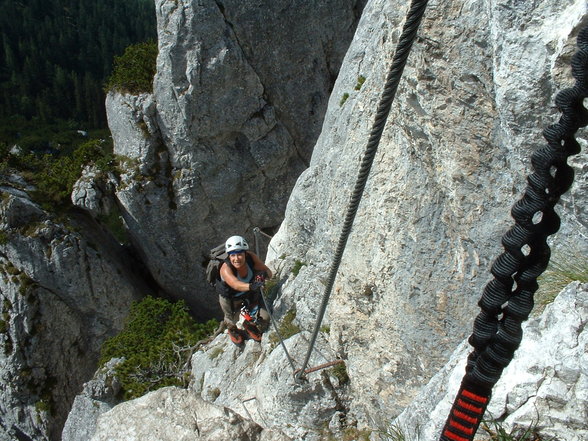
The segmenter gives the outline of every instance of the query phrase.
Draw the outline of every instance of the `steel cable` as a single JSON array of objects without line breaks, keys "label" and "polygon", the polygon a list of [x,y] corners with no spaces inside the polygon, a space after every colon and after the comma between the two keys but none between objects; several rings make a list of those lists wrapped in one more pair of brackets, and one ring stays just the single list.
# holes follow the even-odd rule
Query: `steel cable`
[{"label": "steel cable", "polygon": [[341,233],[328,276],[318,315],[309,347],[302,367],[296,377],[300,378],[307,366],[323,320],[334,283],[359,205],[384,128],[409,54],[427,5],[427,0],[413,0],[409,9],[402,33],[397,44],[396,50],[385,84],[384,89],[377,110],[371,132],[360,167],[353,192],[349,202]]}]

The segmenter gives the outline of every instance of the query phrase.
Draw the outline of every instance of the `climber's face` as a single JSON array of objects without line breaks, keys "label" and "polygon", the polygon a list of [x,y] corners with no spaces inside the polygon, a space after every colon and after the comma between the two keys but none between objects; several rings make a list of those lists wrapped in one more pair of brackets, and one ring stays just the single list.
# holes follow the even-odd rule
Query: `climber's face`
[{"label": "climber's face", "polygon": [[245,253],[246,252],[242,251],[241,252],[237,252],[229,254],[229,258],[231,263],[234,267],[238,269],[244,265],[245,261]]}]

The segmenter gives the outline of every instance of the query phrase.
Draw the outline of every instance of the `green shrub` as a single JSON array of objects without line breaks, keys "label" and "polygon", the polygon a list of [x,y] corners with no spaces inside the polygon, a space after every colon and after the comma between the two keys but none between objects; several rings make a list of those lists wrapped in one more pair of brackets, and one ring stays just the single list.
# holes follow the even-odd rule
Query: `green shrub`
[{"label": "green shrub", "polygon": [[154,40],[129,46],[125,50],[123,56],[115,57],[114,64],[114,69],[112,74],[108,79],[105,86],[105,92],[116,91],[123,93],[139,94],[140,93],[151,93],[153,90],[153,81],[156,70],[156,62],[158,51],[157,44]]},{"label": "green shrub", "polygon": [[27,125],[23,126],[30,133],[14,141],[20,148],[20,153],[13,154],[5,148],[0,148],[1,161],[0,168],[5,169],[16,169],[21,176],[36,186],[36,192],[32,195],[46,210],[53,210],[70,205],[70,196],[73,186],[79,177],[84,166],[88,164],[92,164],[102,171],[115,171],[115,161],[112,152],[112,140],[109,136],[107,130],[95,130],[88,134],[89,137],[82,136],[67,123],[63,122],[57,122],[53,124],[40,125],[33,130]]},{"label": "green shrub", "polygon": [[172,303],[166,300],[149,296],[139,302],[133,302],[123,330],[116,336],[109,339],[102,345],[100,362],[101,366],[113,358],[125,358],[114,370],[121,384],[122,398],[127,400],[141,396],[150,391],[167,386],[186,386],[189,379],[187,373],[188,359],[191,353],[188,349],[204,338],[213,333],[218,326],[218,322],[214,320],[199,324],[191,318],[183,301]]},{"label": "green shrub", "polygon": [[103,172],[114,170],[114,157],[103,144],[101,140],[91,140],[82,144],[73,151],[71,155],[60,156],[46,155],[39,158],[31,154],[27,155],[27,159],[32,166],[32,170],[38,170],[31,178],[37,189],[35,197],[47,210],[70,204],[70,196],[74,185],[81,175],[82,170],[85,165],[92,164],[96,165]]},{"label": "green shrub", "polygon": [[349,377],[347,372],[345,363],[339,363],[334,366],[334,367],[330,369],[330,373],[338,380],[340,385],[341,385],[345,384],[349,382]]}]

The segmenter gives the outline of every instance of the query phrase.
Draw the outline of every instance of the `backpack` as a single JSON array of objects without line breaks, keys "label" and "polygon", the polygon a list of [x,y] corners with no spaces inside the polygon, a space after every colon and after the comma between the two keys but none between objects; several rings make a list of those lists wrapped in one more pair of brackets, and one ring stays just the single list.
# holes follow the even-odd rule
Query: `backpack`
[{"label": "backpack", "polygon": [[206,280],[210,285],[215,286],[217,281],[220,280],[220,267],[228,257],[228,255],[225,251],[225,245],[224,243],[210,250],[209,257],[209,261],[207,265],[206,272]]}]

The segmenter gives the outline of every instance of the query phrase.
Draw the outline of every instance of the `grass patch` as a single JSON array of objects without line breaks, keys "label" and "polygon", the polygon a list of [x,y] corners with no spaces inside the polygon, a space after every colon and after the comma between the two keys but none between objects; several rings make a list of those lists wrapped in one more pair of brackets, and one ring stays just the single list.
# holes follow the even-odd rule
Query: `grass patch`
[{"label": "grass patch", "polygon": [[536,297],[539,310],[541,310],[548,304],[552,303],[556,296],[571,282],[578,281],[584,283],[588,283],[588,260],[586,255],[579,251],[576,247],[568,245],[559,249],[553,253],[546,271],[538,279],[539,288]]},{"label": "grass patch", "polygon": [[361,430],[354,427],[348,427],[343,432],[343,441],[370,441],[371,430]]},{"label": "grass patch", "polygon": [[139,302],[133,303],[124,327],[118,335],[107,340],[101,348],[100,367],[113,358],[125,358],[115,369],[115,373],[121,384],[121,398],[127,400],[139,397],[148,392],[167,386],[175,386],[186,387],[189,380],[189,366],[190,347],[206,337],[214,333],[219,324],[215,319],[204,323],[197,323],[192,319],[183,301],[172,303],[166,300],[149,296]]},{"label": "grass patch", "polygon": [[297,277],[302,267],[307,265],[306,263],[299,260],[296,260],[292,269],[292,275],[293,273],[294,277]]},{"label": "grass patch", "polygon": [[[300,328],[295,324],[293,322],[296,317],[296,308],[294,307],[288,311],[282,319],[278,327],[279,334],[284,340],[300,332]],[[274,345],[279,343],[279,336],[275,332],[270,334],[269,341]]]},{"label": "grass patch", "polygon": [[[389,427],[388,429],[379,431],[380,438],[386,441],[408,441],[404,431],[398,425],[394,424]],[[416,440],[410,440],[413,441],[418,441]]]},{"label": "grass patch", "polygon": [[339,363],[329,370],[329,371],[338,381],[340,385],[343,385],[348,383],[349,382],[349,378],[346,367],[345,363]]},{"label": "grass patch", "polygon": [[341,101],[340,99],[339,105],[340,107],[343,106],[349,97],[350,96],[349,93],[344,93],[342,96]]},{"label": "grass patch", "polygon": [[355,90],[359,91],[363,85],[366,79],[363,75],[360,75],[357,80],[357,82],[354,88]]},{"label": "grass patch", "polygon": [[217,387],[218,388],[215,388],[210,391],[210,395],[213,401],[217,399],[220,395],[221,394],[221,390]]},{"label": "grass patch", "polygon": [[553,438],[547,439],[538,436],[536,423],[527,428],[515,428],[510,431],[507,431],[500,422],[494,420],[490,421],[483,421],[481,424],[479,433],[484,433],[489,436],[486,441],[557,441]]},{"label": "grass patch", "polygon": [[275,299],[277,296],[280,287],[279,286],[279,281],[278,279],[274,277],[265,281],[264,292],[267,302],[271,304]]}]

